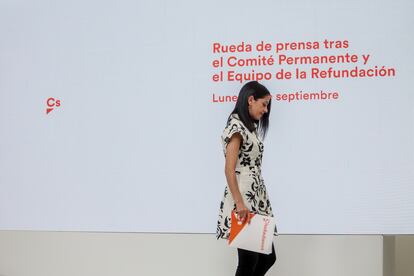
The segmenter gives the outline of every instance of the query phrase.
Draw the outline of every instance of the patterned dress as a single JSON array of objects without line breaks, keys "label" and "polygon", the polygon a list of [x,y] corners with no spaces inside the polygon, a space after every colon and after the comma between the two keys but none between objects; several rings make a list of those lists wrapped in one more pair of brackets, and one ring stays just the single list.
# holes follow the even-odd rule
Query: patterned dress
[{"label": "patterned dress", "polygon": [[[261,175],[261,166],[264,147],[262,141],[255,131],[251,132],[244,125],[237,114],[232,114],[229,121],[222,134],[222,142],[224,154],[226,156],[226,148],[232,136],[236,133],[240,133],[243,139],[241,147],[239,151],[235,172],[239,189],[246,206],[251,212],[263,215],[273,216],[273,214],[271,206],[263,179]],[[220,205],[219,216],[216,235],[217,239],[228,239],[231,225],[231,213],[236,207],[230,191],[226,184],[223,199]],[[274,235],[277,235],[277,230],[275,227]]]}]

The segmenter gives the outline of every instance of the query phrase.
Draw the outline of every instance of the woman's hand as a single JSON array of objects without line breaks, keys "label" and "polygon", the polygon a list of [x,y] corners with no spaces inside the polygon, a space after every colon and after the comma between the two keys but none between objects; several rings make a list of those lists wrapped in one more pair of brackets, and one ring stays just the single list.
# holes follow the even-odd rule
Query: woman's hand
[{"label": "woman's hand", "polygon": [[248,224],[250,224],[250,214],[249,210],[245,205],[243,202],[240,202],[236,203],[236,212],[238,221],[242,224],[247,221]]}]

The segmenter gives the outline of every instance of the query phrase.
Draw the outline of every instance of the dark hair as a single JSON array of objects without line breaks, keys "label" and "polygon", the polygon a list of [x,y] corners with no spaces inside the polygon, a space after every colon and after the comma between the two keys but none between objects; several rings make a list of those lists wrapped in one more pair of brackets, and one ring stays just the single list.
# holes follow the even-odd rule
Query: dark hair
[{"label": "dark hair", "polygon": [[238,97],[234,110],[231,113],[228,120],[230,120],[230,116],[233,114],[238,114],[239,118],[248,129],[252,132],[255,130],[254,122],[259,125],[257,131],[263,139],[265,137],[269,126],[269,117],[271,109],[271,99],[269,102],[268,107],[267,105],[268,112],[263,114],[263,115],[259,121],[252,119],[249,113],[248,104],[248,97],[253,96],[255,100],[259,99],[271,94],[265,86],[256,81],[250,81],[243,86],[240,91]]}]

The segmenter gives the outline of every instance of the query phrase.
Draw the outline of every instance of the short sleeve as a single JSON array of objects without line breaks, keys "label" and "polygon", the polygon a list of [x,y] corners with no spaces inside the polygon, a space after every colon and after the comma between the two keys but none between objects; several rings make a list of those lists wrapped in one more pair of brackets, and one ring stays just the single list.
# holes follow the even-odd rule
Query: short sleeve
[{"label": "short sleeve", "polygon": [[230,120],[223,132],[222,137],[223,150],[226,152],[226,148],[231,139],[231,138],[235,133],[239,133],[243,139],[242,143],[245,144],[248,138],[246,131],[246,128],[242,125],[240,121],[236,119],[231,119],[233,120]]}]

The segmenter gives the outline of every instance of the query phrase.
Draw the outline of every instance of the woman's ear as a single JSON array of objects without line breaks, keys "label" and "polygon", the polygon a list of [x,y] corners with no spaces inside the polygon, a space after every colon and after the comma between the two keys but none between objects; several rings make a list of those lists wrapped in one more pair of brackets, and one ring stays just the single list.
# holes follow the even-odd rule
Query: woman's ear
[{"label": "woman's ear", "polygon": [[252,95],[248,97],[248,103],[249,105],[253,103],[254,99],[254,95],[253,97]]}]

